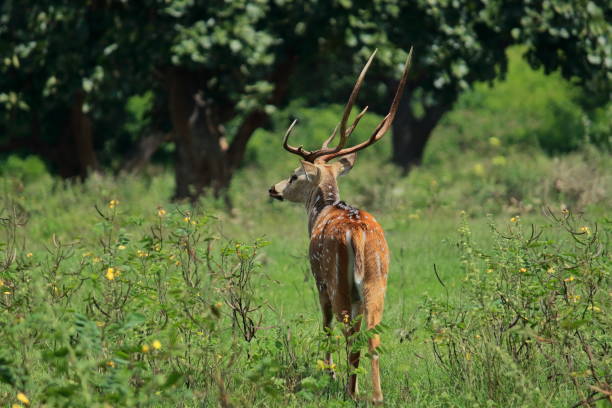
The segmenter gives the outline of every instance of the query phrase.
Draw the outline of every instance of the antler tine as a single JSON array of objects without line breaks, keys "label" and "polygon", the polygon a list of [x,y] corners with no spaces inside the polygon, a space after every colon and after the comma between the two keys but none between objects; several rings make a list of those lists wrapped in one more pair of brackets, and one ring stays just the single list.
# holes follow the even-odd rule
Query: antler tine
[{"label": "antler tine", "polygon": [[[347,134],[347,138],[351,135],[353,131],[356,127],[360,120],[366,113],[368,109],[367,105],[356,117],[354,120],[352,125],[348,128],[346,132]],[[322,145],[321,149],[322,151],[328,148],[329,143],[334,139],[338,131],[340,124],[338,124],[334,129],[334,130],[331,135]]]},{"label": "antler tine", "polygon": [[285,134],[283,141],[283,147],[289,152],[300,156],[306,160],[311,153],[303,149],[302,146],[297,147],[290,146],[288,143],[288,139],[290,135],[298,121],[296,118],[291,124]]},{"label": "antler tine", "polygon": [[368,140],[349,148],[341,149],[333,149],[335,150],[318,158],[318,160],[326,162],[334,158],[359,151],[381,139],[388,130],[394,119],[398,109],[412,61],[413,48],[411,48],[406,61],[404,71],[397,89],[392,103],[389,112],[376,128]]}]

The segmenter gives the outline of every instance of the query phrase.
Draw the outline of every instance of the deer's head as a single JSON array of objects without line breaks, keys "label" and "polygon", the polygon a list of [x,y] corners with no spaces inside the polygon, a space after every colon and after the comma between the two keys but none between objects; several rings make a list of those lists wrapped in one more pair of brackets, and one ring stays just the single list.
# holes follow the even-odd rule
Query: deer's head
[{"label": "deer's head", "polygon": [[[301,157],[300,166],[295,169],[290,177],[275,184],[269,190],[269,194],[272,198],[297,202],[306,202],[313,192],[323,186],[337,186],[336,178],[341,175],[347,174],[353,166],[356,158],[356,152],[369,146],[381,139],[390,127],[395,117],[406,81],[412,56],[412,48],[406,62],[403,74],[388,113],[378,125],[368,140],[351,147],[345,147],[349,137],[368,110],[367,106],[356,116],[351,126],[347,127],[347,122],[367,72],[376,54],[375,50],[362,70],[355,84],[344,110],[340,124],[336,127],[331,135],[322,145],[320,149],[312,151],[304,150],[302,146],[296,148],[288,144],[289,137],[297,121],[292,122],[284,137],[283,146],[287,151]],[[340,139],[336,147],[328,148],[329,143],[334,139],[339,130]],[[336,162],[328,163],[333,159],[337,158]]]}]

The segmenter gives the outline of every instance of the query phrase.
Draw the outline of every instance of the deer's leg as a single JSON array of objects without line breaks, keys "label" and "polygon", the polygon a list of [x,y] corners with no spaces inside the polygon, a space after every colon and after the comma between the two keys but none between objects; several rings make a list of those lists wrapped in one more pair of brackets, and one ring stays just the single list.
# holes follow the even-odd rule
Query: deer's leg
[{"label": "deer's leg", "polygon": [[[352,346],[352,342],[349,338],[359,331],[361,326],[361,319],[355,320],[362,312],[363,308],[361,303],[357,302],[352,305],[350,326],[346,334],[348,339],[347,346],[349,348],[348,361],[350,369],[354,371],[359,367],[360,357],[360,351],[352,352],[350,350]],[[355,398],[358,392],[358,381],[357,374],[355,373],[349,375],[347,387],[347,391],[352,398]]]},{"label": "deer's leg", "polygon": [[[384,282],[382,287],[372,288],[367,293],[365,303],[367,330],[372,329],[381,322],[383,313],[384,299]],[[376,405],[382,403],[383,397],[380,379],[379,356],[376,350],[380,343],[380,339],[379,335],[374,335],[369,340],[369,352],[371,356],[371,372],[373,395],[373,401]]]},{"label": "deer's leg", "polygon": [[[330,299],[325,288],[319,290],[319,299],[323,316],[323,327],[328,337],[331,336],[331,333],[333,317],[332,304]],[[333,360],[331,351],[327,350],[325,356],[325,364],[330,367],[333,363]],[[330,374],[335,380],[335,372],[332,370],[330,370]]]}]

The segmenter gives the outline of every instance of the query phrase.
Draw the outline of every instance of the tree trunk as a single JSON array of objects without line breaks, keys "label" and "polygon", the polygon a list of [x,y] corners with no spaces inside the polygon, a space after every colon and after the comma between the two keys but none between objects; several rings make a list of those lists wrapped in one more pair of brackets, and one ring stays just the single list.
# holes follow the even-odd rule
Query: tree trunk
[{"label": "tree trunk", "polygon": [[96,154],[94,149],[93,136],[93,126],[91,120],[83,110],[85,96],[82,91],[78,91],[74,94],[72,103],[67,113],[68,119],[58,147],[58,151],[56,163],[61,176],[65,178],[75,177],[86,178],[89,173],[98,171],[100,170]]},{"label": "tree trunk", "polygon": [[[226,192],[234,172],[242,161],[248,141],[256,129],[264,125],[269,116],[262,110],[254,110],[243,119],[234,136],[230,145],[226,141],[223,124],[230,117],[198,90],[204,88],[197,73],[174,68],[168,71],[169,105],[170,115],[176,147],[175,175],[176,183],[175,199],[187,199],[193,200],[210,189],[216,197],[225,196],[227,202]],[[289,79],[294,69],[296,61],[295,57],[290,57],[278,64],[268,79],[275,87],[268,102],[276,106],[287,94]]]},{"label": "tree trunk", "polygon": [[393,131],[392,139],[393,147],[392,161],[401,167],[407,172],[413,167],[421,164],[426,144],[430,137],[433,130],[445,113],[452,107],[452,103],[441,103],[430,107],[426,107],[425,114],[421,117],[416,117],[407,96],[401,103],[395,120],[392,127]]},{"label": "tree trunk", "polygon": [[175,174],[176,184],[175,199],[188,198],[193,201],[209,187],[217,197],[228,186],[231,176],[229,167],[225,159],[227,149],[219,123],[215,119],[214,113],[201,94],[195,94],[199,88],[196,74],[173,68],[169,73],[169,108],[176,145]]}]

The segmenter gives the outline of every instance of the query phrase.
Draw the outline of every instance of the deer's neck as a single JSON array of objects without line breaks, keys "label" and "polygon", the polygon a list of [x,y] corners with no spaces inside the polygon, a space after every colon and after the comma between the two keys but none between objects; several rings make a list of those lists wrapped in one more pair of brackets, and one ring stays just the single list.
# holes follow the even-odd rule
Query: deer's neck
[{"label": "deer's neck", "polygon": [[336,204],[339,200],[339,193],[337,185],[335,182],[330,182],[326,183],[321,183],[316,189],[315,188],[306,202],[306,208],[309,218],[308,226],[310,235],[318,217],[326,207]]}]

